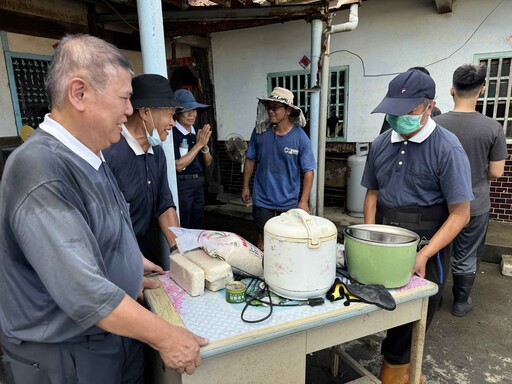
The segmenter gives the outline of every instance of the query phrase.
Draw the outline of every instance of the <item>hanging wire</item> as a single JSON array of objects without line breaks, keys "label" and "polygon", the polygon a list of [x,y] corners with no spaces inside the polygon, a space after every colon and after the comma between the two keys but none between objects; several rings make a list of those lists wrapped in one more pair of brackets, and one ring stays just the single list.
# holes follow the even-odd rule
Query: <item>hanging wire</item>
[{"label": "hanging wire", "polygon": [[127,21],[107,0],[103,0],[104,3],[109,7],[120,17],[122,21],[130,27],[139,32],[139,29],[134,26]]},{"label": "hanging wire", "polygon": [[[480,23],[463,44],[449,55],[441,59],[435,61],[424,66],[424,67],[428,67],[438,63],[446,60],[450,58],[464,47],[473,37],[485,22],[496,10],[505,0],[501,0],[487,15]],[[331,51],[330,55],[341,52],[346,52],[355,56],[361,61],[363,72],[363,77],[379,77],[397,75],[403,72],[386,73],[378,74],[366,74],[365,64],[363,58],[357,54],[351,51],[344,49],[339,50]]]}]

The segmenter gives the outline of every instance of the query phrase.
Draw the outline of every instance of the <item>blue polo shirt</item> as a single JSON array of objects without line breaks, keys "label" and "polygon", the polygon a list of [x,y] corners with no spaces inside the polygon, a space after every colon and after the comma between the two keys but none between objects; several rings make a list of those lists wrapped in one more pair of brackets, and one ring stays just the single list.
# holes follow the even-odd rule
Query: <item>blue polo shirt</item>
[{"label": "blue polo shirt", "polygon": [[449,205],[473,200],[470,169],[469,161],[459,141],[455,135],[440,126],[436,125],[430,117],[424,128],[415,136],[409,140],[405,140],[394,131],[389,130],[377,137],[372,144],[367,159],[361,184],[366,188],[379,191],[378,201],[388,207],[393,208],[412,206],[429,206],[445,203]]},{"label": "blue polo shirt", "polygon": [[314,171],[317,167],[309,138],[301,127],[295,124],[291,131],[282,136],[275,134],[274,130],[270,128],[260,134],[253,131],[246,155],[248,159],[256,160],[257,166],[254,178],[253,202],[256,206],[278,210],[287,210],[297,207],[300,190],[300,172]]},{"label": "blue polo shirt", "polygon": [[120,141],[102,152],[108,165],[112,171],[123,194],[130,207],[130,215],[132,220],[134,231],[137,237],[146,236],[155,220],[170,207],[176,207],[168,184],[166,158],[161,146],[150,147],[145,153],[124,125]]}]

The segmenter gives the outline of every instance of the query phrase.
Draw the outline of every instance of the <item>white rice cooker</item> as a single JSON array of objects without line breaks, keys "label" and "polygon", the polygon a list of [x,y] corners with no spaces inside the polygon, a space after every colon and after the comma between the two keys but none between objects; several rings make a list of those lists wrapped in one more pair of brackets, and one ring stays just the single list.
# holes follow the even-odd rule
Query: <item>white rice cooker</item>
[{"label": "white rice cooker", "polygon": [[334,282],[336,273],[336,251],[337,227],[330,221],[321,217],[310,215],[302,209],[293,209],[269,220],[264,227],[264,278],[271,291],[281,296],[292,299],[301,300],[325,295]]}]

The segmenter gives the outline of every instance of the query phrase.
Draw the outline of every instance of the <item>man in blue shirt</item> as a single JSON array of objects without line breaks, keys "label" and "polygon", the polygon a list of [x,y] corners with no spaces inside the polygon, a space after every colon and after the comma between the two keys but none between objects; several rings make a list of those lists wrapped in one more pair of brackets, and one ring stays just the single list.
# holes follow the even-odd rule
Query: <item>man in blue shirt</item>
[{"label": "man in blue shirt", "polygon": [[[244,163],[244,173],[243,188],[241,196],[243,202],[248,202],[251,197],[249,186],[251,177],[257,164],[253,188],[253,214],[257,227],[259,235],[257,247],[262,250],[264,245],[263,236],[264,225],[271,218],[281,213],[297,207],[309,213],[309,196],[312,186],[316,164],[312,149],[310,140],[302,128],[305,124],[305,118],[300,108],[293,105],[293,93],[284,88],[275,87],[269,98],[259,99],[259,120],[255,129],[252,134]],[[304,173],[302,191],[299,201],[301,170]]]},{"label": "man in blue shirt", "polygon": [[[364,206],[364,222],[370,224],[376,223],[399,226],[412,230],[428,240],[428,244],[418,252],[413,273],[439,284],[439,292],[428,300],[427,328],[431,321],[440,301],[451,254],[451,242],[469,220],[470,203],[473,199],[469,161],[458,139],[450,132],[439,126],[430,118],[435,102],[435,84],[431,77],[418,70],[411,70],[397,76],[390,83],[386,96],[373,112],[385,113],[391,129],[377,137],[371,145],[361,183],[367,190]],[[382,344],[383,364],[381,368],[380,379],[383,384],[407,384],[409,380],[409,367],[412,330],[411,323],[389,330]]]}]

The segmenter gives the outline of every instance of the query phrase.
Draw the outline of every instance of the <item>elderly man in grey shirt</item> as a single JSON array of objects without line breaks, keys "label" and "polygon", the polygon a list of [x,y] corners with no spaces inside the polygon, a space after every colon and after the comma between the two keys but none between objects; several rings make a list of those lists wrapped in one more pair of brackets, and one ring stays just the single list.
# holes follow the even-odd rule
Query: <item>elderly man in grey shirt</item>
[{"label": "elderly man in grey shirt", "polygon": [[100,152],[120,139],[120,126],[133,111],[130,102],[132,69],[125,55],[115,47],[99,39],[86,35],[66,36],[60,41],[49,69],[46,85],[52,105],[51,112],[30,139],[11,155],[6,167],[0,189],[0,306],[0,339],[8,382],[28,384],[56,383],[139,383],[143,381],[142,341],[159,351],[164,363],[180,372],[192,373],[201,361],[199,350],[208,341],[182,328],[173,326],[154,315],[134,300],[139,294],[144,271],[157,267],[142,257],[133,232],[127,204]]}]

